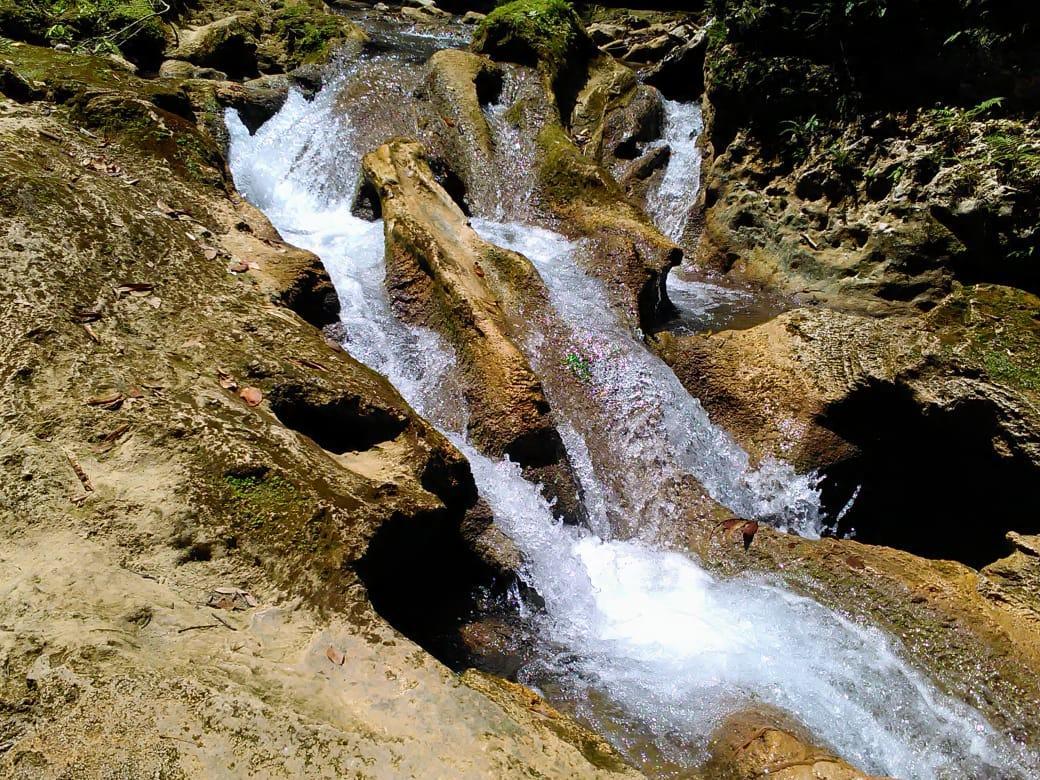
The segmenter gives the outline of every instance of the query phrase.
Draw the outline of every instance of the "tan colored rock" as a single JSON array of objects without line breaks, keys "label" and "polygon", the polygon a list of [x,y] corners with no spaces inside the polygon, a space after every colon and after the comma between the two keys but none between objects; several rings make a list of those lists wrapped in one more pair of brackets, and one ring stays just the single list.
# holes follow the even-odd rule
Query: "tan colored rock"
[{"label": "tan colored rock", "polygon": [[538,377],[510,336],[510,327],[499,302],[499,296],[516,295],[527,286],[516,283],[521,279],[533,286],[530,294],[537,294],[539,278],[527,258],[485,243],[470,227],[461,209],[435,180],[419,143],[399,138],[365,156],[363,164],[366,179],[379,195],[385,227],[387,254],[387,284],[395,311],[411,322],[434,328],[447,337],[459,354],[465,379],[464,391],[469,407],[469,432],[475,444],[492,457],[508,455],[544,486],[548,495],[558,500],[561,513],[574,520],[581,516],[577,486]]},{"label": "tan colored rock", "polygon": [[159,77],[188,79],[192,78],[209,79],[222,81],[227,79],[227,74],[212,68],[201,67],[183,60],[171,59],[163,62],[159,70]]},{"label": "tan colored rock", "polygon": [[489,210],[497,198],[497,188],[502,186],[494,166],[496,155],[495,142],[481,106],[493,100],[501,86],[503,75],[500,67],[483,56],[460,50],[446,49],[433,54],[427,64],[427,74],[419,96],[430,104],[431,119],[423,136],[438,158],[448,161],[453,172],[461,179],[471,206],[477,204]]},{"label": "tan colored rock", "polygon": [[746,711],[732,715],[716,730],[711,743],[712,759],[708,766],[712,773],[735,780],[754,780],[765,777],[781,780],[871,780],[872,776],[859,771],[840,758],[813,744],[810,736],[780,713],[768,711]]},{"label": "tan colored rock", "polygon": [[[169,156],[174,147],[148,145],[124,132],[83,133],[67,114],[36,102],[0,117],[0,239],[2,287],[19,301],[0,310],[0,332],[11,336],[0,353],[0,400],[9,413],[0,438],[0,646],[1,776],[24,780],[129,777],[443,777],[612,776],[589,762],[582,746],[546,729],[540,712],[502,698],[501,704],[469,686],[376,614],[379,577],[415,579],[419,610],[436,609],[445,567],[461,565],[440,543],[459,534],[478,504],[467,464],[458,452],[407,406],[386,380],[327,343],[322,333],[269,295],[279,280],[259,245],[294,256],[255,212],[229,197],[224,181],[211,182]],[[60,84],[96,109],[145,107],[157,83],[111,72],[99,61],[24,45],[4,53],[10,67]],[[232,612],[205,606],[211,593],[230,588],[249,593],[258,605]],[[157,112],[172,138],[194,145],[201,130]],[[86,404],[86,400],[114,387],[124,399],[118,408]],[[233,387],[261,390],[261,403],[250,407]],[[319,433],[309,426],[323,414],[343,424]],[[247,263],[240,275],[225,270],[232,255]],[[91,312],[90,334],[76,318],[83,308]],[[299,264],[317,273],[312,256],[298,255]],[[118,294],[130,284],[142,294]]]},{"label": "tan colored rock", "polygon": [[217,70],[235,77],[251,76],[257,73],[256,55],[260,30],[259,21],[253,13],[237,13],[193,29],[180,31],[180,44],[168,54],[170,59],[185,61],[197,66]]}]

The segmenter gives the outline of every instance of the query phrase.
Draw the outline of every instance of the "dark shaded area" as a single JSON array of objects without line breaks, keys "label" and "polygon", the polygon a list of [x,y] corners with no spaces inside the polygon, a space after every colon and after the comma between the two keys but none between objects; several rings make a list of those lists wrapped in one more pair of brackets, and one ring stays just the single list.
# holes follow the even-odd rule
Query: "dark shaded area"
[{"label": "dark shaded area", "polygon": [[466,520],[460,526],[457,510],[432,512],[416,516],[395,516],[381,526],[369,544],[366,554],[355,567],[376,610],[393,626],[455,671],[461,671],[472,665],[472,650],[466,645],[461,633],[463,627],[488,611],[490,603],[501,603],[512,579],[476,555],[467,537],[480,525],[491,522],[490,512],[480,503],[467,512]]},{"label": "dark shaded area", "polygon": [[926,558],[955,560],[979,568],[1009,553],[1005,533],[1010,529],[1032,534],[1040,530],[1040,477],[1026,460],[994,447],[996,426],[992,406],[982,402],[964,403],[950,411],[924,406],[907,387],[874,382],[855,391],[829,410],[821,422],[861,449],[861,457],[827,469],[824,485],[824,509],[834,517],[859,485],[859,495],[837,530],[840,536],[854,529],[858,541],[903,549]]},{"label": "dark shaded area", "polygon": [[481,106],[487,106],[497,103],[501,96],[504,85],[503,73],[497,69],[484,68],[479,70],[474,81],[477,97]]},{"label": "dark shaded area", "polygon": [[435,180],[467,217],[472,217],[472,212],[468,202],[468,195],[466,186],[464,182],[447,161],[439,158],[430,158],[429,164]]},{"label": "dark shaded area", "polygon": [[363,176],[351,210],[353,216],[371,222],[382,218],[381,203],[377,189]]},{"label": "dark shaded area", "polygon": [[358,396],[339,396],[328,400],[311,398],[308,389],[297,385],[284,385],[274,389],[269,395],[271,409],[284,425],[308,437],[325,450],[337,454],[367,450],[380,443],[394,439],[408,426],[407,418],[382,408],[371,406]]}]

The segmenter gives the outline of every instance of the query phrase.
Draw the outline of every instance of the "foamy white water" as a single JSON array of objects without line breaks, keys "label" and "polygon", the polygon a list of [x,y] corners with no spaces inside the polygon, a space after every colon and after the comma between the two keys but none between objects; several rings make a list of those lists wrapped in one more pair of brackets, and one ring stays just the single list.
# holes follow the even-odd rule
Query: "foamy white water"
[{"label": "foamy white water", "polygon": [[[467,445],[452,353],[435,335],[406,327],[392,315],[383,287],[382,224],[361,222],[349,213],[359,168],[352,128],[335,114],[335,87],[330,87],[311,104],[294,92],[280,113],[252,137],[232,112],[226,117],[232,141],[230,161],[238,188],[267,214],[287,239],[320,255],[340,292],[345,347],[356,357],[389,377],[407,400],[451,436],[469,459],[480,491],[492,507],[497,521],[525,555],[524,579],[544,597],[546,608],[539,618],[539,661],[524,671],[526,679],[568,702],[593,726],[616,738],[626,731],[649,735],[671,760],[695,765],[708,734],[725,714],[759,701],[785,708],[843,756],[866,769],[908,778],[1029,777],[1036,769],[1035,758],[1011,752],[976,711],[943,695],[902,660],[891,641],[769,581],[755,578],[716,579],[689,557],[636,542],[611,540],[558,523],[536,486],[526,481],[513,463],[491,461]],[[566,247],[557,252],[532,251],[564,320],[593,330],[612,327],[572,297],[594,295],[590,286],[568,269]],[[687,448],[689,457],[711,464],[716,455],[693,452],[687,407],[667,389],[660,423],[648,433],[647,447]],[[601,382],[631,391],[632,415],[663,379],[631,351],[635,367],[597,366]],[[597,488],[597,479],[575,436],[564,427],[564,437],[583,483]],[[554,236],[512,227],[518,242],[560,240]],[[617,708],[590,706],[591,694]],[[703,447],[718,446],[714,439],[701,439]],[[748,495],[765,495],[760,485]]]},{"label": "foamy white water", "polygon": [[[474,219],[471,224],[484,239],[525,255],[533,262],[549,289],[552,305],[568,332],[573,351],[585,361],[589,375],[584,392],[591,393],[603,418],[567,421],[577,429],[583,424],[610,426],[612,449],[623,451],[622,460],[630,465],[630,480],[622,480],[627,496],[646,494],[628,505],[649,522],[655,513],[647,499],[661,500],[655,489],[663,477],[693,474],[713,498],[742,517],[755,517],[804,536],[818,537],[822,527],[816,475],[798,475],[789,465],[770,459],[757,468],[751,468],[748,455],[727,432],[712,423],[699,401],[688,393],[671,370],[644,345],[641,334],[628,328],[617,316],[601,283],[584,272],[574,257],[576,246],[560,235],[544,229]],[[529,360],[551,388],[550,375],[563,367],[543,361],[536,344],[527,348]],[[656,471],[657,480],[647,480]]]},{"label": "foamy white water", "polygon": [[665,121],[663,142],[670,147],[671,154],[660,186],[648,196],[647,211],[660,230],[675,242],[681,243],[700,189],[702,155],[698,142],[703,126],[700,104],[665,100]]}]

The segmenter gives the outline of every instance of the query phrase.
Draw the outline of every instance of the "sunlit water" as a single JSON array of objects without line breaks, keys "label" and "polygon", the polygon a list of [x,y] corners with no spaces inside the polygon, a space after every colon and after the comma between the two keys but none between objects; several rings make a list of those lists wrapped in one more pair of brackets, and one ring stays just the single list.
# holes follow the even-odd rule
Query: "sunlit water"
[{"label": "sunlit water", "polygon": [[700,187],[702,156],[698,142],[703,126],[700,104],[665,100],[665,118],[663,142],[670,147],[670,157],[660,185],[650,193],[647,202],[647,212],[662,232],[677,243],[682,243]]},{"label": "sunlit water", "polygon": [[[534,619],[539,629],[537,660],[521,674],[613,739],[638,763],[635,734],[650,737],[667,760],[687,766],[701,761],[707,735],[725,714],[758,701],[788,710],[838,753],[864,768],[908,778],[1028,777],[1010,768],[1026,766],[1024,757],[1009,758],[998,737],[975,711],[944,696],[901,660],[891,641],[769,581],[752,578],[717,580],[689,557],[635,541],[612,540],[602,523],[597,534],[560,524],[535,485],[525,481],[515,464],[488,460],[464,441],[464,412],[454,377],[454,356],[434,334],[404,326],[393,316],[384,291],[382,224],[361,222],[349,213],[358,171],[357,139],[349,122],[337,117],[334,84],[310,104],[294,92],[281,112],[252,137],[233,113],[227,119],[232,141],[230,161],[238,188],[266,213],[287,239],[320,255],[342,299],[343,342],[352,355],[388,377],[415,408],[446,432],[469,458],[480,492],[494,510],[496,521],[525,554],[524,578],[545,599],[545,609]],[[704,434],[699,406],[628,345],[632,373],[646,372],[633,384],[607,363],[595,369],[618,405],[629,399],[637,416],[645,394],[664,393],[659,418],[647,432],[648,444],[680,453],[682,462],[755,502],[770,491],[751,487],[734,444]],[[604,327],[606,340],[631,338],[613,329],[607,307],[574,298],[598,295],[584,276],[577,279],[558,236],[498,225],[519,246],[536,239],[556,246],[560,251],[529,250],[548,283],[561,319],[591,340]],[[572,461],[588,486],[587,501],[606,503],[578,434],[563,426]],[[722,447],[725,457],[696,449]],[[789,486],[775,485],[779,497]]]}]

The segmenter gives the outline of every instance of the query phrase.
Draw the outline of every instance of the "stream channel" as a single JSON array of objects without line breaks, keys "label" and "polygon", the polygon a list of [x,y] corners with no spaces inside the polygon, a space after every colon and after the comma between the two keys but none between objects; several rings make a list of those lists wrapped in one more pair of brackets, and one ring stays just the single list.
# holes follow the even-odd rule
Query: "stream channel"
[{"label": "stream channel", "polygon": [[[756,518],[804,536],[818,536],[825,525],[815,478],[772,460],[753,468],[748,457],[644,344],[643,336],[616,315],[602,286],[573,259],[581,247],[532,219],[524,205],[526,143],[510,136],[501,119],[516,85],[507,84],[499,103],[486,109],[497,142],[518,168],[499,171],[503,193],[471,222],[482,238],[525,254],[535,265],[550,294],[552,313],[525,324],[522,348],[543,383],[583,491],[589,527],[566,526],[514,463],[486,459],[466,441],[466,416],[452,351],[436,334],[408,326],[394,316],[384,288],[384,226],[352,215],[362,155],[396,134],[417,135],[408,102],[422,78],[424,59],[437,48],[466,45],[464,39],[382,31],[381,45],[338,71],[312,101],[293,91],[282,110],[252,136],[232,111],[228,113],[232,169],[238,189],[265,213],[288,241],[319,254],[334,282],[343,306],[338,334],[351,355],[389,378],[411,405],[447,435],[468,458],[481,495],[494,511],[495,521],[523,553],[522,581],[542,604],[513,593],[511,606],[526,627],[529,649],[514,676],[612,741],[632,763],[652,776],[679,776],[705,762],[710,733],[732,712],[757,705],[781,709],[805,725],[824,745],[865,771],[903,778],[1035,777],[1035,759],[997,733],[976,710],[948,696],[902,658],[898,641],[785,588],[778,579],[753,574],[721,579],[670,542],[669,526],[681,521],[681,481],[692,476],[719,502],[739,516]],[[681,239],[696,199],[700,159],[696,144],[700,123],[698,106],[668,103],[665,141],[672,146],[671,161],[648,209],[666,234]],[[727,313],[753,310],[750,293],[696,281],[679,269],[669,285],[688,328],[724,325]],[[580,354],[588,371],[568,371],[559,354]]]}]

